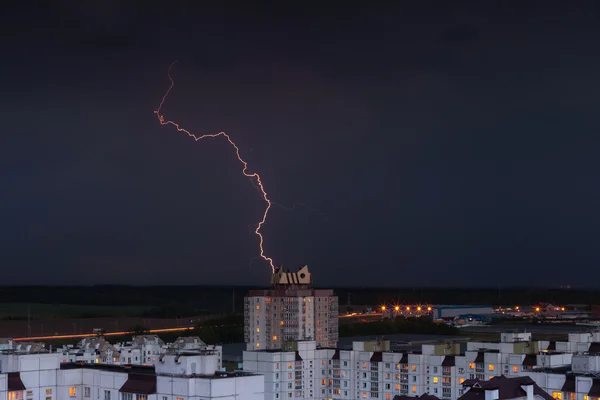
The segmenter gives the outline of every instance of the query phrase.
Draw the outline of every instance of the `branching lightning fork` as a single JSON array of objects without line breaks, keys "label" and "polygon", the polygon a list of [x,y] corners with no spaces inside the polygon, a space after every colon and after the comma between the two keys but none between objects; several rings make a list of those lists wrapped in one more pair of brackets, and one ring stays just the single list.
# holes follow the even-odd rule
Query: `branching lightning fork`
[{"label": "branching lightning fork", "polygon": [[216,138],[220,136],[224,137],[235,150],[236,155],[239,161],[242,165],[242,174],[256,182],[261,193],[263,199],[266,203],[266,207],[261,220],[258,224],[254,232],[259,238],[260,257],[269,263],[273,272],[275,271],[275,267],[274,260],[270,257],[266,256],[264,250],[264,239],[261,230],[266,221],[270,209],[273,204],[269,198],[262,182],[260,175],[257,173],[252,173],[248,172],[248,163],[241,157],[239,148],[237,145],[227,133],[223,132],[212,134],[196,135],[181,127],[176,123],[170,120],[166,120],[161,113],[163,105],[174,86],[174,81],[171,75],[171,71],[177,60],[169,66],[168,75],[170,82],[170,86],[162,98],[158,108],[154,111],[161,125],[172,125],[179,131],[185,133],[196,141],[209,138]]}]

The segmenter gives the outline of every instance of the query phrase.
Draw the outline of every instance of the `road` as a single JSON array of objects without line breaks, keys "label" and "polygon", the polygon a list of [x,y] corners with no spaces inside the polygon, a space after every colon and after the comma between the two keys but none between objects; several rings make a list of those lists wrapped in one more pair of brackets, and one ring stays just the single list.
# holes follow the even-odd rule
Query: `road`
[{"label": "road", "polygon": [[[41,336],[27,337],[13,338],[12,341],[35,341],[48,340],[63,339],[84,338],[96,335],[92,333],[87,333],[85,334],[79,334],[57,335]],[[194,325],[189,327],[168,328],[156,329],[146,331],[151,334],[157,333],[176,332],[187,331],[195,329]],[[124,335],[131,334],[131,332],[125,331],[121,331],[117,332],[106,332],[101,336],[120,336]]]}]

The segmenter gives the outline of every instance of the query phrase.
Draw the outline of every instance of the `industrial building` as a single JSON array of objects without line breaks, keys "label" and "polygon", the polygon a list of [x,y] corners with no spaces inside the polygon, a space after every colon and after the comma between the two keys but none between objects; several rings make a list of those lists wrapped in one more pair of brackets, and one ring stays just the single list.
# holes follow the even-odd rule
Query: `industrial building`
[{"label": "industrial building", "polygon": [[433,306],[432,315],[433,320],[456,318],[460,316],[469,314],[474,315],[490,315],[494,313],[493,307],[484,305],[439,305]]},{"label": "industrial building", "polygon": [[319,347],[336,347],[338,338],[338,299],[331,290],[321,290],[311,288],[312,279],[308,267],[304,266],[296,272],[286,272],[283,268],[279,268],[272,276],[272,289],[250,291],[244,302],[245,328],[245,341],[250,349],[281,349],[286,343],[304,340],[314,340]]}]

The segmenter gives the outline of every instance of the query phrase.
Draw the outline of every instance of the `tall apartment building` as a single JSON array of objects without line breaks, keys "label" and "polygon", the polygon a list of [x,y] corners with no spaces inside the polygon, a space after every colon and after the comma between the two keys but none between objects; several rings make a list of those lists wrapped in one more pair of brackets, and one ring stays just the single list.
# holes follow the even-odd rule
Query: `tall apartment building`
[{"label": "tall apartment building", "polygon": [[252,290],[246,298],[244,307],[245,317],[245,340],[248,350],[281,349],[297,341],[315,341],[318,347],[336,347],[338,338],[338,299],[331,290],[313,289],[311,285],[312,281],[308,267],[304,266],[296,272],[290,273],[280,268],[272,276],[272,288],[263,290]]}]

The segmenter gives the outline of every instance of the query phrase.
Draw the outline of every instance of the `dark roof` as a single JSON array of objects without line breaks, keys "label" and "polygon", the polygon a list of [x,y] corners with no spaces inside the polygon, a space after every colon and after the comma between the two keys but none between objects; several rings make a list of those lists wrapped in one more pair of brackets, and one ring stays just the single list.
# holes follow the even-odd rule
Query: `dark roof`
[{"label": "dark roof", "polygon": [[120,392],[130,393],[137,394],[155,394],[157,389],[156,376],[154,375],[133,374],[129,374],[127,380],[124,385],[120,388]]},{"label": "dark roof", "polygon": [[550,341],[549,344],[548,348],[545,350],[552,351],[556,351],[556,341]]},{"label": "dark roof", "polygon": [[413,397],[404,395],[397,395],[392,399],[395,400],[413,400],[417,399],[424,400],[441,400],[436,396],[425,393],[420,396]]},{"label": "dark roof", "polygon": [[71,362],[67,363],[60,363],[60,369],[75,369],[79,368],[88,369],[95,369],[103,371],[119,372],[152,375],[154,375],[154,365],[139,365],[125,364],[121,365],[111,364],[92,364],[84,362]]},{"label": "dark roof", "polygon": [[370,359],[370,362],[380,362],[383,360],[382,356],[382,352],[378,351],[379,352],[374,352]]},{"label": "dark roof", "polygon": [[527,354],[524,358],[522,364],[524,366],[536,366],[537,364],[537,356],[534,354]]},{"label": "dark roof", "polygon": [[401,364],[408,364],[408,353],[404,353],[402,356],[401,360],[400,361]]},{"label": "dark roof", "polygon": [[301,361],[303,360],[301,356],[300,356],[298,351],[296,351],[295,354],[295,361]]},{"label": "dark roof", "polygon": [[340,358],[340,353],[339,349],[336,349],[332,357],[332,360],[339,360]]},{"label": "dark roof", "polygon": [[592,342],[588,350],[589,353],[600,353],[600,343],[596,342]]},{"label": "dark roof", "polygon": [[567,392],[576,393],[576,379],[574,375],[566,375],[566,379],[561,390],[563,392]]},{"label": "dark roof", "polygon": [[588,393],[588,396],[593,397],[600,397],[600,380],[598,379],[593,379],[593,383]]},{"label": "dark roof", "polygon": [[508,378],[502,375],[486,381],[481,381],[477,379],[473,380],[468,380],[463,383],[463,387],[471,387],[467,392],[458,398],[461,400],[481,400],[485,399],[485,390],[498,390],[499,400],[507,400],[525,397],[526,393],[522,386],[527,385],[532,385],[534,389],[534,395],[538,395],[546,400],[553,400],[553,397],[540,388],[529,376]]},{"label": "dark roof", "polygon": [[26,388],[23,383],[20,376],[20,372],[10,372],[6,375],[8,375],[8,385],[7,390],[10,391],[21,391],[26,390]]},{"label": "dark roof", "polygon": [[442,367],[450,367],[455,366],[455,356],[453,355],[446,355],[442,363]]},{"label": "dark roof", "polygon": [[484,354],[486,354],[482,351],[479,351],[474,361],[476,363],[484,363]]}]

